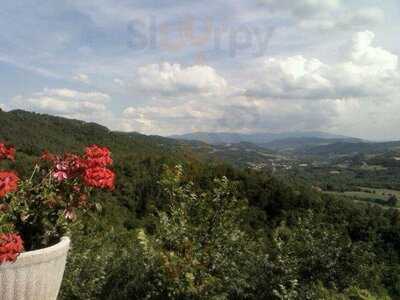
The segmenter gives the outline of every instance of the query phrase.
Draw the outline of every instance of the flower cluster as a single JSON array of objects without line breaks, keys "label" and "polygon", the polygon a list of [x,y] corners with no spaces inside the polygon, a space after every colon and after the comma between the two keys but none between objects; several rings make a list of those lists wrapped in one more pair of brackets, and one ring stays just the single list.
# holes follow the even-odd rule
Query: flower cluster
[{"label": "flower cluster", "polygon": [[[109,190],[113,190],[115,186],[115,174],[110,168],[113,162],[109,148],[93,145],[86,148],[83,155],[67,153],[63,155],[55,155],[48,152],[44,153],[36,166],[32,175],[28,180],[20,180],[14,171],[0,171],[0,264],[4,262],[13,262],[23,249],[32,250],[51,245],[57,242],[68,230],[68,225],[79,217],[78,210],[85,211],[92,207],[100,207],[88,199],[93,188]],[[0,143],[0,160],[5,159],[15,160],[15,149]]]},{"label": "flower cluster", "polygon": [[92,145],[92,146],[86,148],[85,150],[85,154],[84,156],[88,167],[106,167],[112,164],[113,162],[112,158],[111,158],[109,149],[105,147],[100,147],[96,145]]},{"label": "flower cluster", "polygon": [[53,177],[60,182],[66,180],[75,178],[80,175],[85,166],[82,160],[79,156],[71,154],[66,154],[61,158],[56,156],[53,162],[54,164],[54,170]]},{"label": "flower cluster", "polygon": [[87,186],[104,189],[114,190],[115,175],[112,171],[106,168],[102,167],[94,167],[92,168],[88,168],[85,170],[84,177],[84,181]]},{"label": "flower cluster", "polygon": [[[17,256],[23,251],[23,243],[21,237],[16,233],[0,233],[0,263],[8,262],[12,262],[16,260]],[[0,171],[0,197],[3,197],[9,193],[17,190],[19,179],[15,172],[11,171]],[[14,161],[15,159],[15,148],[11,147],[7,147],[4,143],[0,143],[0,160],[8,159]],[[4,213],[7,209],[7,205],[0,202],[0,213]]]},{"label": "flower cluster", "polygon": [[13,147],[7,147],[4,143],[0,143],[0,160],[4,159],[15,160],[15,148]]},{"label": "flower cluster", "polygon": [[1,172],[0,173],[0,197],[4,197],[7,194],[16,190],[18,185],[19,178],[18,177],[14,172],[10,171],[3,171]]},{"label": "flower cluster", "polygon": [[18,255],[22,252],[24,248],[23,246],[23,242],[21,238],[18,234],[14,233],[9,233],[7,234],[0,234],[0,264],[2,263],[9,262],[13,262],[17,259]]},{"label": "flower cluster", "polygon": [[100,147],[96,145],[91,146],[86,148],[83,157],[68,153],[61,157],[53,155],[47,152],[43,154],[42,159],[53,162],[53,172],[52,174],[55,179],[60,182],[68,180],[73,180],[77,178],[81,178],[86,186],[91,187],[113,190],[115,185],[115,176],[114,172],[107,168],[113,163],[109,149],[105,147]]},{"label": "flower cluster", "polygon": [[100,147],[96,145],[93,145],[89,147],[85,148],[84,163],[86,167],[84,174],[84,181],[87,186],[98,188],[113,190],[115,185],[115,174],[107,167],[113,163],[113,161],[111,157],[109,149]]},{"label": "flower cluster", "polygon": [[[0,197],[4,197],[7,193],[15,191],[17,187],[19,179],[15,172],[9,171],[0,171]],[[4,143],[0,143],[0,160],[8,159],[14,161],[15,159],[15,148],[11,147],[7,147]]]}]

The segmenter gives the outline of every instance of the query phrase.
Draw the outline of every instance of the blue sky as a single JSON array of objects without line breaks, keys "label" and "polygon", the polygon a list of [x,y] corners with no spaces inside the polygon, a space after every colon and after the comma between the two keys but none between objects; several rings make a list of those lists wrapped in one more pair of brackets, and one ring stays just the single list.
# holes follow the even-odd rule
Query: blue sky
[{"label": "blue sky", "polygon": [[165,135],[197,131],[270,132],[301,130],[320,130],[372,139],[400,139],[400,119],[396,114],[400,109],[400,72],[398,62],[400,47],[398,36],[400,24],[400,3],[395,0],[376,1],[304,0],[163,1],[101,0],[26,0],[18,1],[4,0],[0,10],[0,107],[6,110],[17,108],[98,122],[113,129]]}]

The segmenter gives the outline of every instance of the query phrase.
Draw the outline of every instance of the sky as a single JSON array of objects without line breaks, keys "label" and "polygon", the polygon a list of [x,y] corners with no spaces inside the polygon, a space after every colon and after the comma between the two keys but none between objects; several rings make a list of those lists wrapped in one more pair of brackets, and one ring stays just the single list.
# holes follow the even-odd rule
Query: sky
[{"label": "sky", "polygon": [[374,140],[400,139],[400,70],[399,66],[400,44],[400,2],[396,0],[215,0],[157,0],[2,0],[0,10],[0,107],[4,110],[21,109],[99,123],[113,130],[135,131],[147,134],[168,135],[201,131],[250,133],[255,132],[322,131]]}]

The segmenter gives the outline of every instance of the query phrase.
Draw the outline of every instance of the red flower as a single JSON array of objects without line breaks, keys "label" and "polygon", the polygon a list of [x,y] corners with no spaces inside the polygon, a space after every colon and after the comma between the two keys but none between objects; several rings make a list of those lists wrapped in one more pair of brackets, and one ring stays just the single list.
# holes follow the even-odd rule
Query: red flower
[{"label": "red flower", "polygon": [[110,170],[106,168],[100,167],[96,167],[94,168],[89,168],[85,170],[84,177],[84,181],[87,186],[112,190],[114,189],[115,181],[115,173]]},{"label": "red flower", "polygon": [[111,159],[110,151],[108,148],[104,147],[100,147],[96,145],[92,145],[92,146],[86,148],[85,151],[85,157],[87,165],[87,167],[91,168],[98,167],[105,167],[112,164],[113,162],[112,157]]},{"label": "red flower", "polygon": [[0,143],[0,160],[4,159],[8,159],[14,161],[15,159],[15,148],[13,147],[8,147],[3,144],[3,143]]},{"label": "red flower", "polygon": [[0,234],[0,265],[1,263],[10,262],[15,262],[19,254],[24,250],[22,238],[16,233],[10,233],[8,234]]},{"label": "red flower", "polygon": [[0,172],[0,197],[4,197],[7,193],[15,191],[17,188],[19,180],[18,176],[13,172],[9,171],[2,171],[4,172]]}]

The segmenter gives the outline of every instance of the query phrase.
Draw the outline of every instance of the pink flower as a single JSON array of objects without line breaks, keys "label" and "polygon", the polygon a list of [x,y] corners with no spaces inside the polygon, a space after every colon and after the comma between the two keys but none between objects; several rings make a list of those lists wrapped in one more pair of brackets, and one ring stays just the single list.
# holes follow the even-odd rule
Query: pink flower
[{"label": "pink flower", "polygon": [[75,178],[82,175],[85,168],[85,164],[83,159],[76,155],[67,153],[63,157],[59,157],[51,155],[46,153],[43,159],[51,161],[54,163],[54,170],[53,177],[57,179],[60,182],[71,178]]},{"label": "pink flower", "polygon": [[69,178],[68,177],[68,176],[66,172],[64,171],[57,171],[53,173],[53,177],[58,181],[61,182]]}]

